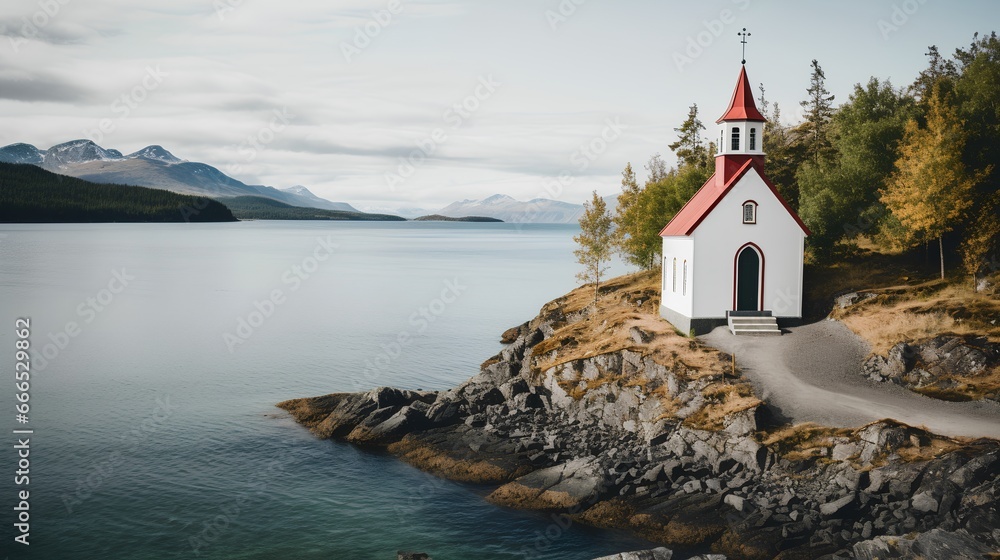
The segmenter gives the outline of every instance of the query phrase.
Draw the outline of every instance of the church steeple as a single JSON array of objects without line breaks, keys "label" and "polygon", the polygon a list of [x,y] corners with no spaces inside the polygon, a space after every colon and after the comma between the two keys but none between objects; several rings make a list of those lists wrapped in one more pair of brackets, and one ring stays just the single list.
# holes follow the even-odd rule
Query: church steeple
[{"label": "church steeple", "polygon": [[717,122],[719,143],[716,158],[716,181],[723,186],[749,159],[756,159],[763,169],[764,157],[762,142],[764,125],[766,120],[756,107],[745,66],[741,66],[740,73],[727,110]]}]

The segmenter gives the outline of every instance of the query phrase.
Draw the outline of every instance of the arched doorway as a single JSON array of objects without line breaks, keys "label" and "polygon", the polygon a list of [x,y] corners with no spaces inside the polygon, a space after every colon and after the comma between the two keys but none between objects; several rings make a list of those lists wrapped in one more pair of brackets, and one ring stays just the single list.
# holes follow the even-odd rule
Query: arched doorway
[{"label": "arched doorway", "polygon": [[734,309],[738,311],[761,311],[763,273],[763,255],[755,244],[750,243],[741,247],[736,256],[734,270],[735,283],[734,290]]}]

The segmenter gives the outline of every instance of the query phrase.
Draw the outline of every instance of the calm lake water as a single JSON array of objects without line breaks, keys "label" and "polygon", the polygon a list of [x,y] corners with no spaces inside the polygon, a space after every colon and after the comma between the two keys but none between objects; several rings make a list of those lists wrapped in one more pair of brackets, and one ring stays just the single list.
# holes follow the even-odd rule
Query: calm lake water
[{"label": "calm lake water", "polygon": [[[250,222],[233,224],[0,225],[0,371],[5,377],[0,395],[0,421],[8,434],[4,446],[3,547],[10,558],[95,559],[197,558],[216,559],[394,559],[397,549],[429,552],[435,560],[542,558],[580,560],[648,545],[619,533],[555,525],[548,515],[495,508],[482,500],[489,489],[438,480],[390,457],[315,438],[273,406],[283,399],[382,386],[446,389],[477,373],[479,364],[500,349],[499,333],[534,316],[541,305],[574,287],[573,226],[427,223]],[[16,458],[11,430],[30,427],[30,547],[13,544]],[[16,423],[13,383],[15,318],[30,317],[33,358],[28,425]]]}]

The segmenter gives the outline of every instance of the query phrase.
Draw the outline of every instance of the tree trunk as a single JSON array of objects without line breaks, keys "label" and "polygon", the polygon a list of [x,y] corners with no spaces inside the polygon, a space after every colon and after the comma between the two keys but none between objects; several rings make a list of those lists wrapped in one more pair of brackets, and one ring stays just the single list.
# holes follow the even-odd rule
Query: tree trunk
[{"label": "tree trunk", "polygon": [[943,247],[943,235],[939,235],[939,243],[940,265],[940,269],[941,279],[944,280],[945,276],[944,260]]}]

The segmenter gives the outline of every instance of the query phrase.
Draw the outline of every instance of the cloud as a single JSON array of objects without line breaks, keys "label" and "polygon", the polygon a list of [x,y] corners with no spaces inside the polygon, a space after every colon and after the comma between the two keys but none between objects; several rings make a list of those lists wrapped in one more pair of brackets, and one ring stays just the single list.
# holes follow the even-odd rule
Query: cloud
[{"label": "cloud", "polygon": [[94,92],[67,80],[55,76],[38,73],[33,75],[22,72],[5,72],[0,75],[0,99],[7,99],[25,102],[59,102],[82,103],[91,102],[94,98]]}]

